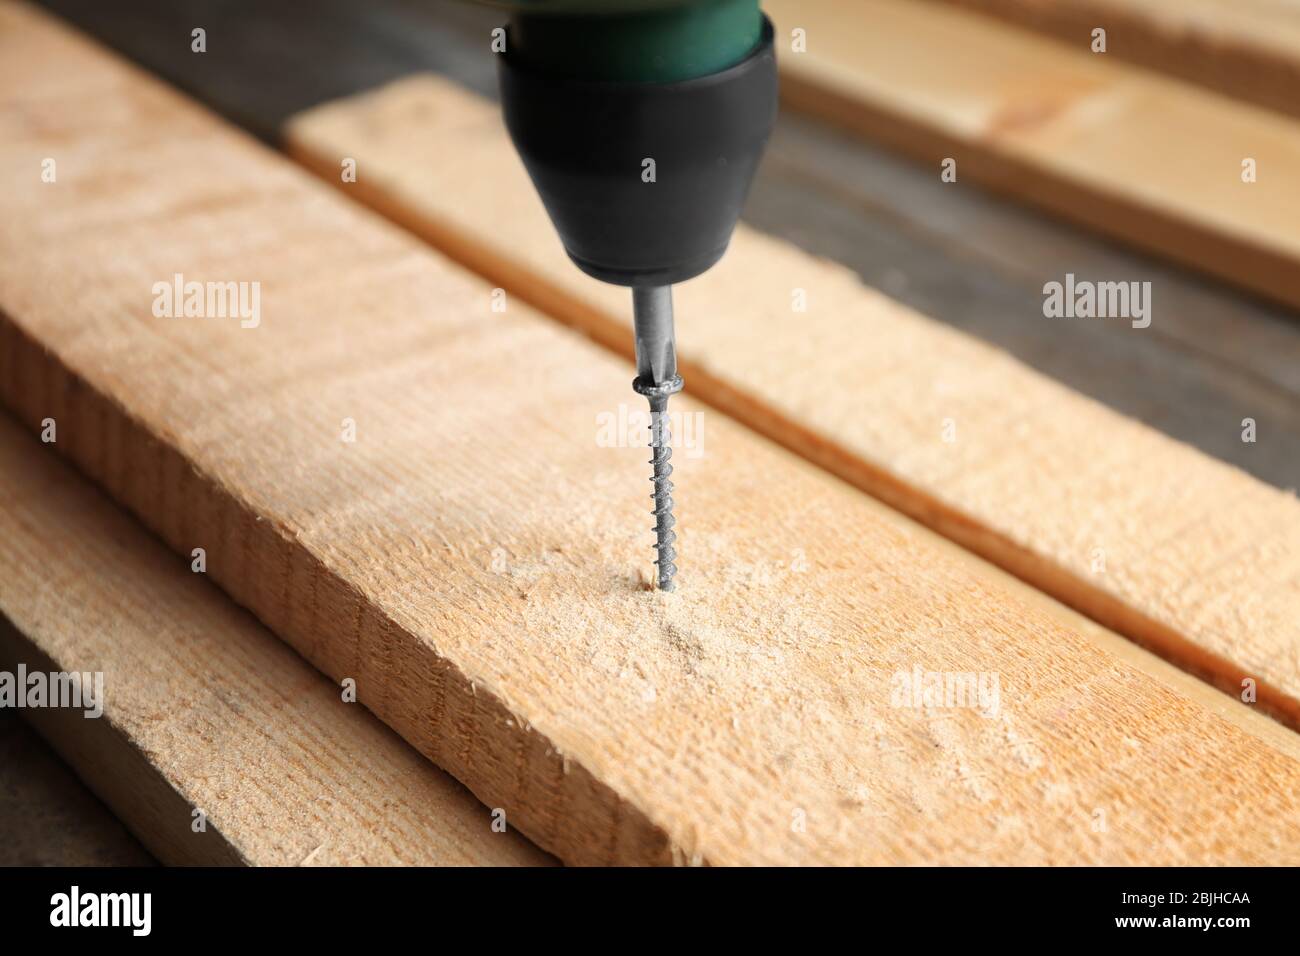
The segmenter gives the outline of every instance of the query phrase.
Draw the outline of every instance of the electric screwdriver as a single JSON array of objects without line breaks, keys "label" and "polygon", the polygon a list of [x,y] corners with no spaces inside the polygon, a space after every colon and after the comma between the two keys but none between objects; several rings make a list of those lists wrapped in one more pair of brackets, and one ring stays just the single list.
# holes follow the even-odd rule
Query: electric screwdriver
[{"label": "electric screwdriver", "polygon": [[776,116],[777,84],[772,25],[752,0],[498,0],[511,11],[498,69],[504,118],[511,137],[571,260],[584,272],[600,280],[632,288],[636,366],[633,388],[649,400],[658,587],[673,590],[676,560],[667,403],[683,385],[677,370],[671,286],[703,273],[724,255]]}]

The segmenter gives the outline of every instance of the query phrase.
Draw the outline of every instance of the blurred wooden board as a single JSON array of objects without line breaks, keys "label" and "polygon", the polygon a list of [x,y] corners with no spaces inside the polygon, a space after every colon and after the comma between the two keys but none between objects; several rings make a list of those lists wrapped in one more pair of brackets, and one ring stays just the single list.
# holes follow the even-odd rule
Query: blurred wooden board
[{"label": "blurred wooden board", "polygon": [[[681,360],[689,391],[1054,596],[1238,695],[1246,677],[1264,684],[1264,703],[1291,724],[1300,721],[1300,501],[1065,390],[979,342],[950,331],[862,286],[846,271],[741,227],[723,264],[678,289]],[[632,348],[627,291],[592,281],[570,266],[490,104],[444,80],[409,78],[373,93],[315,108],[289,124],[289,150],[329,180],[523,298],[624,354]],[[337,173],[343,156],[358,161],[358,182],[342,184]],[[806,294],[807,312],[791,309],[795,289]]]},{"label": "blurred wooden board", "polygon": [[[359,705],[343,703],[339,687],[326,680],[93,488],[5,416],[0,421],[0,663],[12,675],[21,661],[29,670],[103,673],[104,716],[87,719],[81,710],[25,709],[28,718],[158,859],[170,864],[328,865],[541,865],[550,859],[514,832],[493,833],[490,810],[444,773],[431,766]],[[63,840],[96,845],[101,839],[80,819]],[[141,862],[120,852],[101,862]],[[196,808],[205,814],[204,830],[194,831]],[[41,770],[30,764],[13,768],[27,775]]]},{"label": "blurred wooden board", "polygon": [[1300,7],[1290,0],[942,0],[1001,18],[1015,25],[1037,29],[1087,49],[1094,28],[1107,29],[1107,52],[1146,68],[1164,71],[1217,91],[1300,117],[1300,99],[1295,94],[1300,85]]},{"label": "blurred wooden board", "polygon": [[[0,358],[0,392],[29,426],[51,416],[60,423],[57,446],[182,553],[206,546],[209,574],[333,678],[356,677],[360,700],[542,844],[574,862],[1293,862],[1300,858],[1300,764],[1295,735],[1176,673],[788,453],[711,414],[704,457],[679,456],[684,586],[671,596],[648,591],[649,545],[643,449],[602,447],[592,438],[598,415],[626,399],[630,367],[516,302],[494,314],[492,288],[142,75],[24,8],[0,7],[0,80],[22,76],[0,121]],[[221,320],[157,319],[150,311],[150,283],[179,271],[196,281],[260,281],[263,315],[256,329]],[[911,706],[899,696],[899,674],[997,675],[995,706]],[[31,177],[28,161],[54,148],[62,158],[56,190]],[[341,441],[344,418],[357,424],[356,442]]]},{"label": "blurred wooden board", "polygon": [[[1295,487],[1300,469],[1300,326],[1292,313],[1160,260],[1118,246],[979,189],[956,190],[904,158],[787,110],[782,117],[745,211],[747,223],[849,267],[866,283],[918,312],[1004,350],[1037,371],[1130,417],[1280,488]],[[1138,276],[1150,281],[1157,317],[1148,329],[1134,330],[1125,322],[1049,321],[1043,315],[1043,285],[1071,273],[1091,283]],[[1257,423],[1257,442],[1242,442],[1242,421],[1248,417]]]},{"label": "blurred wooden board", "polygon": [[[866,0],[848,7],[834,0],[774,0],[765,6],[785,39],[796,27],[807,31],[807,52],[783,54],[783,102],[909,153],[939,172],[944,158],[956,159],[958,182],[974,182],[1034,204],[1113,237],[1202,270],[1292,307],[1300,305],[1300,126],[1290,119],[1084,50],[1079,51],[973,13],[905,0]],[[1258,182],[1243,182],[1243,160],[1255,161]]]}]

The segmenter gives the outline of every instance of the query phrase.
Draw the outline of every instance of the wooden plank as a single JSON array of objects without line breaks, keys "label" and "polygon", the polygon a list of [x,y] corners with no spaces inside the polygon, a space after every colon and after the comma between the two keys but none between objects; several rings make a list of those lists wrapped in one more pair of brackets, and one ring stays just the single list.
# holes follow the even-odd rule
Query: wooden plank
[{"label": "wooden plank", "polygon": [[[688,388],[723,410],[1040,588],[1237,695],[1246,677],[1265,685],[1264,705],[1293,725],[1300,719],[1300,502],[1036,375],[1002,353],[940,326],[865,287],[849,272],[742,228],[722,265],[678,290],[679,336]],[[343,188],[521,296],[625,354],[630,348],[626,294],[572,270],[489,105],[443,81],[419,77],[303,114],[287,130],[291,152],[332,179],[342,156],[354,157],[361,175]],[[805,290],[808,312],[792,312],[792,292]],[[1220,425],[1240,436],[1239,420]]]},{"label": "wooden plank", "polygon": [[1095,27],[1107,29],[1107,52],[1146,68],[1164,71],[1214,90],[1300,117],[1300,104],[1294,94],[1300,79],[1300,8],[1288,0],[942,0],[1003,19],[1016,25],[1033,28],[1087,49]]},{"label": "wooden plank", "polygon": [[[27,709],[23,713],[154,854],[171,864],[330,865],[539,865],[550,859],[514,832],[493,833],[490,811],[446,774],[434,768],[360,706],[345,703],[334,686],[57,459],[7,418],[0,419],[0,661],[11,676],[20,661],[31,671],[102,672],[103,717],[87,719],[81,710]],[[195,809],[205,813],[206,829],[194,832]],[[70,840],[88,840],[83,823],[71,831]]]},{"label": "wooden plank", "polygon": [[[649,545],[643,450],[599,446],[596,417],[625,398],[630,367],[516,302],[494,314],[492,288],[149,80],[23,8],[0,7],[0,72],[16,74],[1,123],[0,391],[26,422],[59,421],[57,449],[105,484],[181,553],[206,546],[209,574],[333,678],[355,677],[362,702],[544,846],[575,862],[1282,862],[1300,859],[1300,754],[1294,734],[1145,658],[1071,613],[788,453],[711,414],[703,457],[680,456],[683,587],[669,596],[648,589]],[[263,321],[248,330],[229,320],[155,319],[150,283],[180,270],[193,280],[259,280]],[[898,677],[914,672],[997,676],[997,706],[908,706]],[[54,148],[63,159],[57,190],[29,175],[28,161]],[[357,423],[356,442],[340,441],[343,419]]]},{"label": "wooden plank", "polygon": [[[849,9],[833,0],[775,1],[765,6],[785,38],[796,27],[808,31],[808,52],[784,54],[782,89],[784,103],[899,149],[939,171],[943,158],[956,158],[958,181],[978,183],[1294,307],[1300,304],[1300,195],[1294,171],[1300,168],[1300,127],[1291,119],[1087,52],[1079,52],[976,14],[899,0],[866,0]],[[1258,182],[1242,182],[1244,159],[1256,161]]]},{"label": "wooden plank", "polygon": [[[978,190],[953,191],[929,170],[788,110],[782,117],[745,209],[745,221],[806,251],[848,266],[864,283],[924,315],[1006,351],[1031,368],[1126,415],[1280,488],[1296,484],[1296,449],[1300,447],[1300,324],[1286,311],[1211,280],[1111,243]],[[1161,320],[1137,335],[1128,323],[1042,321],[1043,285],[1069,273],[1092,283],[1135,274],[1149,279]],[[1253,418],[1268,440],[1243,444],[1240,429],[1226,426]]]}]

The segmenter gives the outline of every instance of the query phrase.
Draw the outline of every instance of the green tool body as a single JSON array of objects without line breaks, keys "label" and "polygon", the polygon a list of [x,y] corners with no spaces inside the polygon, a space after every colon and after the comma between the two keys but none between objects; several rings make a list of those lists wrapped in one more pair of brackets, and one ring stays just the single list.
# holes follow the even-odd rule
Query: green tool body
[{"label": "green tool body", "polygon": [[723,70],[745,58],[759,42],[763,22],[757,0],[702,0],[692,3],[631,0],[624,2],[587,3],[558,1],[550,3],[516,3],[509,31],[515,54],[534,69],[564,75],[592,79],[661,83],[692,79]]}]

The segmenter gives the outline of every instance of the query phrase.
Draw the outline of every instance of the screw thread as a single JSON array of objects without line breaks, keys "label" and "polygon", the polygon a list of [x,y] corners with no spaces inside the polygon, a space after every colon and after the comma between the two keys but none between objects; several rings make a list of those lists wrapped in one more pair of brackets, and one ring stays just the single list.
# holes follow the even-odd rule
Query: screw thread
[{"label": "screw thread", "polygon": [[635,391],[646,396],[649,402],[651,415],[651,431],[650,438],[653,492],[655,525],[658,578],[659,590],[670,591],[675,589],[676,564],[674,508],[671,456],[671,438],[667,405],[669,397],[682,389],[682,378],[675,376],[669,381],[660,385],[649,384],[639,378],[632,383]]},{"label": "screw thread", "polygon": [[653,493],[657,559],[659,586],[661,590],[670,591],[674,589],[675,564],[676,552],[673,546],[677,536],[673,530],[675,519],[672,513],[674,505],[672,494],[674,486],[670,478],[673,468],[670,462],[672,454],[668,415],[666,410],[652,411],[651,441],[653,474],[650,480],[655,484]]}]

